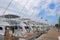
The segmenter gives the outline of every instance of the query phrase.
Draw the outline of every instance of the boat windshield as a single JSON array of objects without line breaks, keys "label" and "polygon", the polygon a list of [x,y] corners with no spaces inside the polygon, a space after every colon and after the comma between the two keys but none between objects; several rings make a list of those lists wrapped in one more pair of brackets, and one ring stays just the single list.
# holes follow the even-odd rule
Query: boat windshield
[{"label": "boat windshield", "polygon": [[14,29],[17,30],[19,26],[7,26],[5,27],[10,27],[10,29]]},{"label": "boat windshield", "polygon": [[0,30],[3,30],[2,26],[1,28],[0,26]]}]

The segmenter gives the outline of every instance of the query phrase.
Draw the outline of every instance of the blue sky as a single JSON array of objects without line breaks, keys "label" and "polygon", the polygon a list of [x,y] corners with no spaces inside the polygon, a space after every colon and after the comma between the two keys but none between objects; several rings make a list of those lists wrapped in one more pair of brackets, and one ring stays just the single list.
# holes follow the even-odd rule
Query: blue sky
[{"label": "blue sky", "polygon": [[[15,14],[25,18],[29,18],[36,21],[40,21],[40,23],[42,19],[44,23],[45,22],[47,22],[44,20],[49,20],[47,21],[49,24],[53,24],[57,23],[58,16],[60,16],[60,1],[58,0],[13,0],[11,4],[8,8],[6,12],[7,13],[3,13],[8,5],[10,4],[8,3],[12,0],[0,0],[0,15],[7,14]],[[40,18],[43,17],[43,19]],[[57,17],[56,15],[57,12]]]}]

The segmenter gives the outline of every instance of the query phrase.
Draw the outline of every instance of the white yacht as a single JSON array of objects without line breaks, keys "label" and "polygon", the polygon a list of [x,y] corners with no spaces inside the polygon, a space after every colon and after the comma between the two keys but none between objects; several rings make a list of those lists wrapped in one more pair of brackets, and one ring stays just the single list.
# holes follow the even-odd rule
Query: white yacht
[{"label": "white yacht", "polygon": [[1,18],[0,23],[0,34],[3,35],[4,35],[5,29],[8,25],[8,27],[13,27],[15,32],[17,32],[18,29],[22,29],[25,33],[25,30],[23,26],[24,24],[23,25],[21,21],[17,21],[21,18],[19,16],[11,14],[7,14],[7,15],[0,16],[0,20]]},{"label": "white yacht", "polygon": [[[20,18],[19,16],[11,14],[7,14],[7,15],[0,16],[0,20],[1,18],[0,23],[0,34],[3,35],[4,35],[5,29],[8,25],[8,27],[13,27],[14,29],[14,33],[16,36],[19,35],[21,36],[22,35],[27,34],[25,33],[31,32],[32,29],[33,31],[32,26],[29,26],[33,24],[30,24],[26,21],[30,21],[30,19],[25,19],[27,18],[23,19],[25,18]],[[19,34],[18,33],[19,31]],[[20,35],[20,34],[21,34],[21,35]]]},{"label": "white yacht", "polygon": [[[11,14],[7,14],[7,15],[0,16],[0,34],[3,35],[4,35],[5,31],[6,26],[7,27],[10,27],[14,29],[14,31],[13,35],[17,37],[20,37],[25,35],[29,33],[36,32],[37,30],[41,31],[45,31],[48,26],[45,24],[44,25],[41,23],[33,21],[27,18],[20,18],[20,16],[15,15]],[[31,35],[31,34],[30,33],[30,35]]]}]

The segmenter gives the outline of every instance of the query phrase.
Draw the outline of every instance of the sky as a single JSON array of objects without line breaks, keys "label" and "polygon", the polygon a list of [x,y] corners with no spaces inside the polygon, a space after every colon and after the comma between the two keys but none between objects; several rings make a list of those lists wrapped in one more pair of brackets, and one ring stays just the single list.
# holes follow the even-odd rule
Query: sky
[{"label": "sky", "polygon": [[[23,18],[31,18],[29,19],[41,22],[45,22],[50,24],[54,24],[57,23],[58,19],[58,18],[60,15],[60,1],[58,0],[12,0],[12,3],[11,1],[11,0],[0,0],[0,15],[9,14],[15,14],[21,16]],[[9,4],[10,2],[11,2],[10,6]],[[5,9],[6,11],[5,13],[4,14]],[[7,11],[6,9],[8,7]],[[7,6],[9,5],[9,7]],[[46,22],[46,20],[47,20],[47,21]]]}]

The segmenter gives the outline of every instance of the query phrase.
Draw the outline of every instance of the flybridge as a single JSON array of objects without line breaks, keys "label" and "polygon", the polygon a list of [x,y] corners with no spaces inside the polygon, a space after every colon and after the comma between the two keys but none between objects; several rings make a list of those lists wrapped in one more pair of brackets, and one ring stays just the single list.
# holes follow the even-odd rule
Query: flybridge
[{"label": "flybridge", "polygon": [[10,14],[6,14],[8,15],[2,15],[1,17],[10,19],[9,18],[11,19],[12,18],[19,18],[21,17],[16,15]]}]

